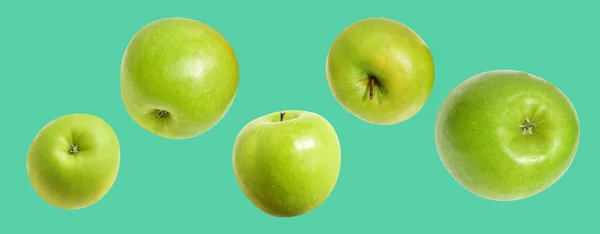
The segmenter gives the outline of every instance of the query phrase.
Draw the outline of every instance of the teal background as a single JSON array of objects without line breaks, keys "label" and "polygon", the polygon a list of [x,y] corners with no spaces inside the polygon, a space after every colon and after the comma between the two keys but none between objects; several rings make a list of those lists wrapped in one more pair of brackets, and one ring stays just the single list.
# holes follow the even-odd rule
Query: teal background
[{"label": "teal background", "polygon": [[[0,233],[345,233],[598,233],[597,220],[600,206],[598,133],[600,116],[597,105],[600,82],[597,70],[599,63],[598,4],[590,0],[554,1],[384,1],[380,0],[346,1],[164,1],[1,1],[0,6],[0,56],[1,144],[3,151],[0,160]],[[582,127],[579,151],[570,169],[559,182],[541,194],[525,200],[507,203],[487,201],[472,195],[455,182],[443,167],[436,152],[433,135],[436,113],[442,101],[454,86],[472,75],[492,69],[516,69],[530,72],[551,81],[566,93],[577,108]],[[237,53],[241,73],[239,91],[229,112],[215,128],[200,136],[186,140],[166,140],[150,134],[135,124],[125,111],[119,91],[119,71],[122,54],[132,36],[144,25],[156,19],[173,16],[189,17],[209,24],[225,36]],[[267,216],[252,205],[238,187],[231,169],[231,149],[237,133],[249,121],[264,114],[282,109],[302,109],[316,112],[327,118],[338,131],[343,149],[342,169],[337,187],[325,203],[311,213],[290,220]],[[357,20],[373,16],[393,18],[410,26],[427,42],[433,54],[436,67],[436,79],[432,95],[420,113],[409,121],[391,126],[376,126],[358,120],[339,106],[329,91],[325,77],[325,60],[329,46],[340,31]],[[35,134],[49,121],[69,113],[93,113],[110,123],[119,135],[122,153],[120,174],[112,189],[100,202],[84,210],[66,211],[56,209],[43,202],[30,186],[25,167],[27,150]]]}]

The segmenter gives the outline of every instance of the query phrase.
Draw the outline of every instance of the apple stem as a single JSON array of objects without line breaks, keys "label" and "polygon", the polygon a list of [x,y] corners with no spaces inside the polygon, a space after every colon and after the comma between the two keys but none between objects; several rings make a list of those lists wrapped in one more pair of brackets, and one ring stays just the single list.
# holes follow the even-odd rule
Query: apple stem
[{"label": "apple stem", "polygon": [[78,153],[78,146],[76,145],[70,145],[69,152],[69,154],[73,155]]},{"label": "apple stem", "polygon": [[280,121],[283,121],[284,119],[284,117],[286,113],[284,112],[280,112]]},{"label": "apple stem", "polygon": [[521,130],[523,135],[531,135],[533,134],[533,130],[537,125],[529,120],[529,118],[527,118],[521,123],[520,128]]},{"label": "apple stem", "polygon": [[371,77],[369,79],[369,98],[371,101],[374,97],[374,93],[375,79]]}]

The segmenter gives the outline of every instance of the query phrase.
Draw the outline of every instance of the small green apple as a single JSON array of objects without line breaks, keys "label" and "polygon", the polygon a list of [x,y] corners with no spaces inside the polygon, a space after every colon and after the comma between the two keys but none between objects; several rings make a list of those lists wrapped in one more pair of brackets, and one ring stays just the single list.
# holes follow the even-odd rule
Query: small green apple
[{"label": "small green apple", "polygon": [[340,170],[341,158],[341,150],[339,140],[333,126],[323,117],[313,112],[294,110],[289,110],[267,114],[248,123],[239,133],[235,141],[233,149],[233,168],[237,181],[243,192],[253,204],[267,214],[278,217],[290,217],[302,215],[313,210],[322,204],[332,192],[337,181]]},{"label": "small green apple", "polygon": [[116,134],[108,123],[96,116],[88,114],[70,114],[58,118],[50,122],[41,129],[34,139],[29,149],[26,162],[28,175],[34,189],[41,198],[53,206],[59,208],[70,210],[80,209],[93,205],[106,195],[114,183],[118,174],[120,159],[120,145]]},{"label": "small green apple", "polygon": [[574,159],[579,144],[579,120],[573,105],[566,95],[551,83],[539,77],[521,71],[507,70],[495,70],[478,74],[462,82],[447,96],[439,111],[436,124],[435,137],[438,153],[443,163],[451,175],[465,188],[476,195],[490,200],[505,201],[520,200],[542,192],[560,179],[567,170]]},{"label": "small green apple", "polygon": [[341,106],[356,117],[370,123],[382,125],[389,125],[398,123],[413,117],[420,111],[428,99],[433,87],[434,79],[434,66],[432,56],[428,47],[418,34],[403,24],[393,20],[384,18],[367,18],[354,23],[344,29],[334,41],[328,53],[326,63],[326,73],[328,84],[333,95]]},{"label": "small green apple", "polygon": [[231,105],[237,92],[239,77],[238,63],[232,47],[221,34],[206,24],[188,18],[165,18],[151,22],[136,33],[129,43],[123,57],[121,69],[121,88],[122,98],[127,111],[134,121],[143,128],[162,137],[174,139],[190,138],[201,134],[212,128],[224,117]]}]

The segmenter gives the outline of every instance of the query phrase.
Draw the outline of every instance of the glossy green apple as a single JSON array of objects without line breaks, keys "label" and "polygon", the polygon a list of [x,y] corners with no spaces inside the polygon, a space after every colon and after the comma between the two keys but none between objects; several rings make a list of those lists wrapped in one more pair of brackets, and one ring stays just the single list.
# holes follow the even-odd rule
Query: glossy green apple
[{"label": "glossy green apple", "polygon": [[134,121],[143,128],[157,135],[172,139],[183,139],[200,135],[215,126],[227,112],[231,105],[237,92],[239,77],[238,63],[232,47],[220,33],[205,24],[188,18],[164,18],[150,23],[137,32],[128,45],[123,57],[121,71],[121,88],[122,98],[127,111]]},{"label": "glossy green apple", "polygon": [[579,120],[573,105],[565,94],[550,82],[526,72],[510,70],[498,70],[480,73],[460,83],[447,97],[440,108],[436,123],[435,136],[438,153],[443,163],[453,178],[469,191],[483,198],[500,201],[509,201],[527,198],[544,191],[562,177],[574,159],[579,141]]},{"label": "glossy green apple", "polygon": [[236,179],[243,192],[253,204],[267,214],[278,217],[290,217],[297,216],[307,213],[321,205],[332,192],[337,181],[340,170],[341,158],[341,149],[337,135],[333,127],[324,117],[312,112],[295,110],[290,110],[267,114],[248,123],[239,133],[235,141],[233,149],[233,167]]},{"label": "glossy green apple", "polygon": [[50,122],[39,131],[30,146],[27,157],[26,166],[30,181],[34,189],[41,198],[55,207],[69,210],[80,209],[93,205],[106,195],[115,181],[118,173],[120,160],[120,145],[116,134],[108,123],[96,116],[88,114],[70,114],[58,118]]},{"label": "glossy green apple", "polygon": [[434,84],[434,65],[431,53],[424,41],[413,30],[399,22],[384,18],[367,18],[354,23],[345,28],[334,41],[328,53],[326,64],[326,75],[331,92],[340,105],[349,112],[358,118],[374,124],[385,125],[395,124],[411,118],[420,111],[428,99]]}]

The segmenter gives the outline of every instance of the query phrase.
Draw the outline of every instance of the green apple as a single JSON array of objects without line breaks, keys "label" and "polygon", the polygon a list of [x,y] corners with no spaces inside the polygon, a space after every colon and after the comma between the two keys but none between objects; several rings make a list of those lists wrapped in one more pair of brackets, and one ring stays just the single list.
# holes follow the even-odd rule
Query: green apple
[{"label": "green apple", "polygon": [[531,197],[547,189],[562,177],[574,159],[579,144],[579,120],[573,105],[566,95],[551,83],[539,77],[525,72],[512,70],[495,70],[478,74],[464,81],[454,88],[441,105],[437,118],[435,130],[435,138],[438,152],[442,162],[454,179],[470,192],[482,198],[499,201],[512,201]]},{"label": "green apple", "polygon": [[434,79],[434,66],[432,56],[428,47],[418,34],[400,22],[384,18],[367,18],[354,23],[345,28],[334,41],[328,53],[326,63],[326,75],[331,92],[339,104],[347,111],[356,117],[367,122],[380,125],[391,125],[410,119],[420,111],[428,99],[433,87]]},{"label": "green apple", "polygon": [[93,205],[105,196],[111,188],[115,181],[118,173],[120,160],[120,145],[116,134],[108,123],[96,116],[88,114],[70,114],[58,118],[50,122],[41,129],[35,137],[29,149],[26,162],[27,173],[34,189],[40,197],[54,207],[70,210],[80,209]]},{"label": "green apple", "polygon": [[206,24],[188,18],[165,18],[151,22],[136,33],[129,43],[123,56],[121,70],[121,93],[126,110],[135,122],[143,128],[159,136],[172,139],[184,139],[200,135],[215,126],[224,116],[232,104],[238,88],[239,72],[236,56],[230,44],[220,33]]},{"label": "green apple", "polygon": [[296,110],[288,110],[268,114],[253,120],[244,126],[238,134],[233,147],[233,168],[236,179],[243,192],[255,206],[267,214],[277,217],[292,217],[302,215],[315,209],[325,201],[333,190],[337,181],[340,170],[341,158],[341,150],[338,137],[333,127],[324,117],[312,112]]}]

